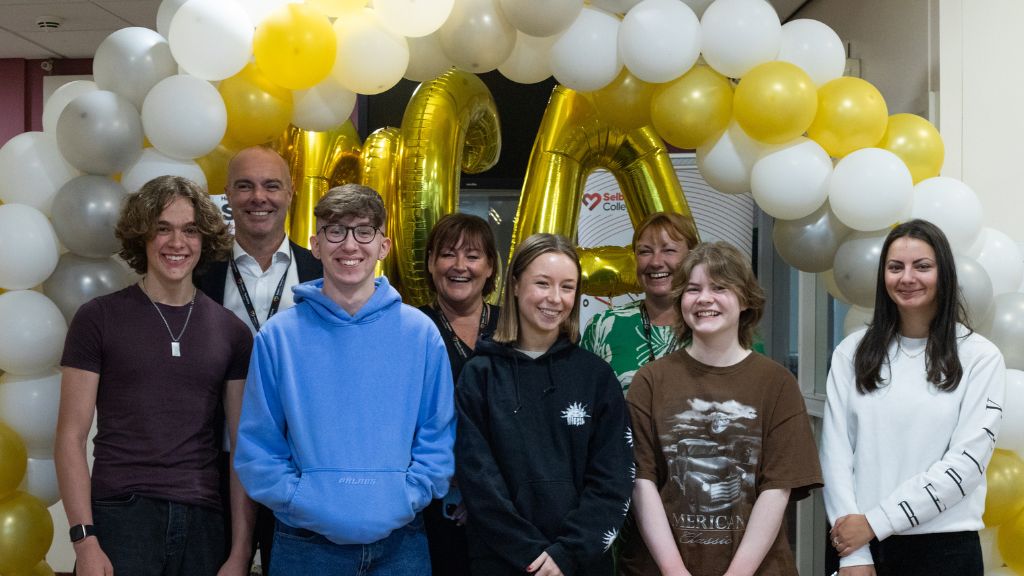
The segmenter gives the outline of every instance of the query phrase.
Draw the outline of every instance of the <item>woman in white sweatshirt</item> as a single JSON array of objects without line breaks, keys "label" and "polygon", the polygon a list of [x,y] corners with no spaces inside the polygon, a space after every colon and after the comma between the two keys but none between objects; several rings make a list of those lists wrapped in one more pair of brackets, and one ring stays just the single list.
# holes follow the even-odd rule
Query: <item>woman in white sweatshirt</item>
[{"label": "woman in white sweatshirt", "polygon": [[985,496],[985,470],[992,454],[1001,418],[1005,383],[1005,362],[995,346],[966,326],[952,252],[942,231],[927,221],[913,220],[895,227],[885,240],[879,265],[874,314],[870,327],[846,338],[833,352],[821,449],[827,513],[833,526],[829,540],[840,556],[840,576],[930,575],[981,576],[984,570],[977,532],[982,526]]}]

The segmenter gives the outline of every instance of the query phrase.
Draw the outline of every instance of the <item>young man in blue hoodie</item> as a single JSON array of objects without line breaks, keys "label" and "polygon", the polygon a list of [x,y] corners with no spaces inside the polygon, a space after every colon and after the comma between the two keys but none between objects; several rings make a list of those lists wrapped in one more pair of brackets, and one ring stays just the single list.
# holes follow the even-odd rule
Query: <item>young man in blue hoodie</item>
[{"label": "young man in blue hoodie", "polygon": [[330,190],[316,205],[317,233],[311,239],[312,253],[323,262],[324,278],[293,287],[295,306],[277,314],[257,333],[246,386],[235,454],[236,471],[251,498],[271,508],[277,519],[271,570],[277,574],[374,575],[430,574],[429,555],[420,511],[433,499],[443,497],[453,473],[454,412],[452,378],[445,346],[435,326],[423,313],[401,303],[400,296],[384,277],[374,278],[375,264],[386,256],[392,244],[384,233],[385,211],[380,195],[368,187],[350,184]]}]

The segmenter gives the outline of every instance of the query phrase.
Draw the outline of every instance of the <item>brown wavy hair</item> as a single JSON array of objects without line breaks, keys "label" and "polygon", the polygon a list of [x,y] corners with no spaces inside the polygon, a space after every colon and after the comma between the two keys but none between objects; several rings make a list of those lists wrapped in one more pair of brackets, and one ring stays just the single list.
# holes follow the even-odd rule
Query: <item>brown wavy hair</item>
[{"label": "brown wavy hair", "polygon": [[[491,275],[486,279],[483,287],[482,296],[486,297],[494,291],[499,267],[498,254],[494,234],[487,222],[478,216],[464,213],[454,213],[446,215],[439,219],[432,229],[427,239],[424,261],[425,269],[429,269],[429,262],[442,250],[456,245],[461,238],[465,245],[481,250],[485,255],[492,270]],[[431,273],[426,275],[428,286],[431,292],[436,294],[436,288]]]},{"label": "brown wavy hair", "polygon": [[136,273],[145,274],[148,268],[146,245],[154,236],[161,214],[176,197],[186,198],[192,204],[195,214],[195,224],[202,237],[202,248],[196,270],[202,270],[209,262],[224,260],[229,256],[232,246],[232,238],[220,211],[199,186],[190,180],[179,176],[160,176],[149,181],[136,192],[129,195],[125,198],[115,230],[115,235],[123,246],[118,253]]},{"label": "brown wavy hair", "polygon": [[686,342],[692,340],[692,330],[683,320],[681,305],[682,296],[694,269],[700,265],[704,265],[706,274],[716,283],[726,287],[736,295],[740,305],[747,308],[740,313],[738,332],[739,344],[746,349],[751,348],[757,327],[763,314],[765,299],[763,290],[758,283],[748,258],[737,248],[727,242],[720,241],[700,244],[690,251],[673,278],[672,297],[675,304],[678,319],[674,328],[679,341]]}]

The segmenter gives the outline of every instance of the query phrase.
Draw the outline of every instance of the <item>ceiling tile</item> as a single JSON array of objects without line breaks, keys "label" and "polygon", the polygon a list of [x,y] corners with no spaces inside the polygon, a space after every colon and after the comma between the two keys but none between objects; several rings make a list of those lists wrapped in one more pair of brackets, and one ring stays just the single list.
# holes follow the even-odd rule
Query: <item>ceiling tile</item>
[{"label": "ceiling tile", "polygon": [[157,12],[160,2],[159,0],[94,0],[94,3],[107,10],[135,26],[140,26],[155,29]]},{"label": "ceiling tile", "polygon": [[0,58],[11,58],[42,59],[58,57],[59,55],[14,34],[0,28]]}]

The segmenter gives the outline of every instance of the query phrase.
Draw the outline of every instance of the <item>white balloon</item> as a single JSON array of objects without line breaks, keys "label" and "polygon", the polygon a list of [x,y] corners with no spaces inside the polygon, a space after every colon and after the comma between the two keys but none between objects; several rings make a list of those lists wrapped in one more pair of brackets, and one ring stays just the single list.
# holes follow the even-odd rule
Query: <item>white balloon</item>
[{"label": "white balloon", "polygon": [[621,15],[626,13],[642,0],[591,0],[590,4],[598,8],[612,13]]},{"label": "white balloon", "polygon": [[192,75],[205,80],[220,80],[233,76],[244,68],[252,55],[254,27],[244,9],[234,0],[190,0],[177,10],[171,22],[168,37],[172,54],[179,65]]},{"label": "white balloon", "polygon": [[683,75],[694,65],[700,55],[701,41],[701,29],[699,20],[687,5],[677,0],[644,0],[627,12],[619,30],[618,47],[624,65],[639,79],[651,83],[664,83]]},{"label": "white balloon", "polygon": [[832,162],[827,152],[816,142],[807,138],[801,137],[780,148],[764,154],[753,166],[750,181],[752,195],[760,208],[773,217],[788,220],[794,220],[810,215],[823,205],[828,195],[828,186],[833,170]]},{"label": "white balloon", "polygon": [[372,95],[386,91],[399,82],[405,73],[409,62],[409,47],[404,37],[384,27],[376,13],[369,8],[342,18],[338,18],[333,25],[337,38],[337,49],[335,62],[331,74],[348,90],[362,94]]},{"label": "white balloon", "polygon": [[1024,454],[1024,371],[1017,369],[1007,369],[1006,374],[1006,389],[1003,408],[1003,416],[997,441],[997,447],[1015,452],[1019,454]]},{"label": "white balloon", "polygon": [[515,29],[502,12],[496,0],[456,0],[450,16],[438,32],[441,45],[447,57],[459,68],[472,73],[482,73],[494,70],[507,59],[514,46],[516,38]]},{"label": "white balloon", "polygon": [[9,290],[29,289],[42,283],[56,268],[59,253],[57,237],[50,222],[44,214],[35,208],[20,204],[0,204],[0,287]]},{"label": "white balloon", "polygon": [[227,121],[226,107],[219,93],[210,83],[193,76],[185,75],[175,75],[161,81],[147,94],[142,111],[142,122],[146,135],[155,148],[172,158],[191,159],[203,156],[216,148],[225,134]]},{"label": "white balloon", "polygon": [[205,174],[197,163],[192,160],[183,160],[170,157],[153,148],[146,148],[143,152],[138,161],[123,172],[120,183],[128,192],[134,192],[138,190],[146,183],[156,177],[167,175],[180,176],[191,180],[200,186],[203,190],[208,192],[207,180]]},{"label": "white balloon", "polygon": [[555,35],[563,31],[575,21],[584,5],[584,0],[499,0],[502,11],[509,21],[516,29],[525,34],[536,37],[546,37]]},{"label": "white balloon", "polygon": [[987,336],[1002,352],[1007,369],[1024,370],[1024,293],[1011,292],[997,295],[994,299],[994,307],[992,324]]},{"label": "white balloon", "polygon": [[702,54],[708,65],[727,77],[740,78],[757,65],[775,59],[781,46],[782,28],[777,14],[772,6],[764,0],[716,0],[705,11],[701,20],[702,32]]},{"label": "white balloon", "polygon": [[410,59],[404,77],[417,82],[426,82],[439,76],[454,65],[445,53],[441,45],[439,34],[435,33],[419,38],[407,38]]},{"label": "white balloon", "polygon": [[952,248],[956,251],[968,251],[977,238],[982,228],[983,220],[983,211],[982,206],[975,193],[964,183],[957,179],[941,176],[926,179],[918,183],[914,188],[911,216],[929,221],[938,226],[945,234]]},{"label": "white balloon", "polygon": [[551,49],[551,63],[552,73],[559,83],[577,91],[586,92],[597,90],[612,82],[619,74],[623,66],[618,50],[618,42],[617,38],[620,25],[619,19],[611,14],[588,6],[584,8],[570,27],[560,36]]},{"label": "white balloon", "polygon": [[865,148],[853,152],[841,159],[835,167],[829,188],[829,198],[833,212],[840,220],[855,230],[868,231],[878,230],[909,218],[913,202],[913,181],[906,164],[892,152],[878,148]]},{"label": "white balloon", "polygon": [[7,204],[24,204],[40,210],[46,215],[50,214],[53,200],[61,186],[81,173],[67,162],[59,152],[56,138],[52,133],[40,132],[25,132],[10,139],[0,149],[0,199]]},{"label": "white balloon", "polygon": [[66,322],[58,307],[44,295],[32,290],[20,290],[0,294],[0,370],[16,375],[28,375],[39,374],[56,366],[59,362],[67,330]]},{"label": "white balloon", "polygon": [[95,53],[93,63],[93,73],[96,84],[100,89],[112,91],[126,98],[140,110],[147,92],[160,80],[177,73],[177,64],[172,57],[169,45],[166,39],[155,31],[140,27],[127,27],[115,31],[102,41]]},{"label": "white balloon", "polygon": [[239,4],[247,15],[252,25],[257,26],[262,23],[265,18],[278,8],[290,3],[296,3],[295,0],[237,0]]},{"label": "white balloon", "polygon": [[962,254],[956,254],[955,258],[956,262],[957,279],[963,298],[965,309],[968,316],[968,323],[974,328],[990,324],[993,307],[993,289],[991,280],[986,270],[975,260],[969,256]]},{"label": "white balloon", "polygon": [[844,336],[848,336],[858,330],[865,328],[870,325],[873,317],[874,308],[865,308],[854,305],[849,308],[844,319],[843,328],[843,332]]},{"label": "white balloon", "polygon": [[38,374],[20,376],[12,374],[0,375],[0,421],[7,425],[19,435],[30,455],[36,457],[52,457],[55,437],[60,394],[61,371],[54,369],[50,369]]},{"label": "white balloon", "polygon": [[330,75],[311,89],[293,91],[293,111],[291,124],[301,129],[315,131],[325,131],[339,126],[349,119],[355,106],[357,97],[355,93],[347,89],[336,77]]},{"label": "white balloon", "polygon": [[551,76],[550,55],[551,49],[557,39],[557,36],[541,37],[529,36],[520,31],[517,35],[516,45],[507,60],[498,67],[499,72],[512,81],[523,84],[531,84],[543,81]]},{"label": "white balloon", "polygon": [[156,31],[166,38],[169,34],[171,22],[174,16],[177,12],[188,0],[162,0],[158,8],[156,22]]},{"label": "white balloon", "polygon": [[820,86],[831,80],[841,77],[845,71],[846,57],[845,47],[837,33],[822,22],[810,19],[796,19],[788,22],[782,26],[781,46],[778,53],[777,60],[793,63],[805,71],[816,85]]},{"label": "white balloon", "polygon": [[984,227],[974,245],[967,253],[972,256],[986,269],[991,280],[994,294],[998,295],[1016,291],[1024,277],[1024,258],[1016,242],[1006,234],[993,228]]},{"label": "white balloon", "polygon": [[454,5],[454,0],[374,0],[373,8],[377,13],[383,25],[397,35],[409,37],[422,37],[437,31],[450,15]]},{"label": "white balloon", "polygon": [[28,458],[26,472],[19,489],[29,493],[39,499],[47,508],[60,501],[60,496],[54,461],[51,453],[50,457],[36,458],[32,457]]},{"label": "white balloon", "polygon": [[836,282],[834,272],[832,269],[818,274],[823,283],[827,292],[835,299],[849,306],[853,306],[853,303],[844,295],[843,295]]},{"label": "white balloon", "polygon": [[697,165],[703,177],[712,187],[721,192],[731,194],[749,193],[751,185],[750,176],[754,165],[763,154],[772,149],[765,144],[754,140],[748,136],[736,122],[732,122],[726,131],[717,139],[706,144],[697,149],[696,154]]},{"label": "white balloon", "polygon": [[70,101],[74,100],[77,96],[99,89],[94,81],[80,80],[75,80],[62,85],[55,90],[46,101],[43,108],[42,121],[43,132],[56,135],[56,127],[60,114]]},{"label": "white balloon", "polygon": [[876,287],[878,276],[878,263],[882,256],[881,252],[888,230],[871,232],[851,232],[841,244],[836,253],[833,270],[835,284],[845,300],[852,304],[866,308],[873,308],[875,304]]}]

